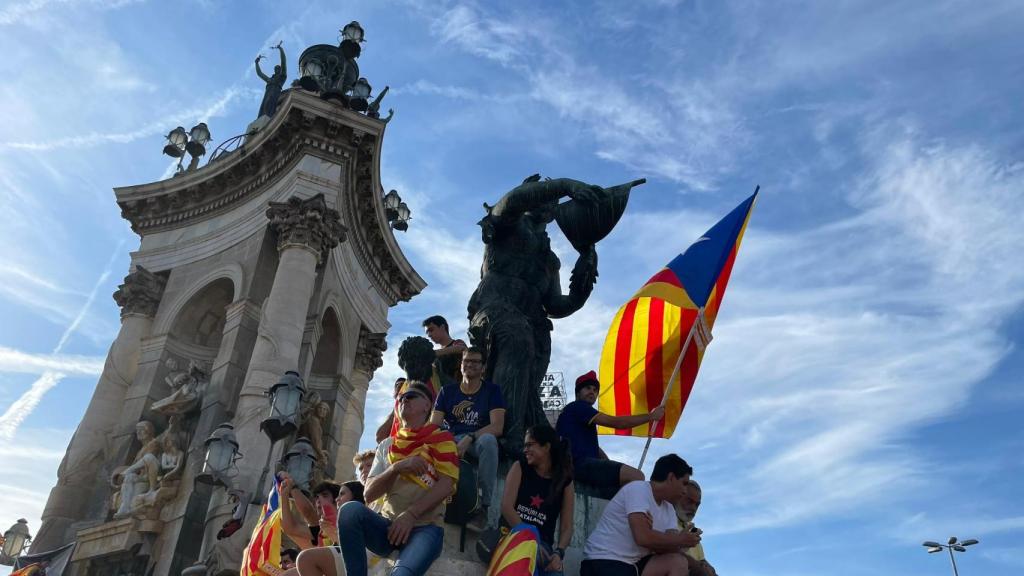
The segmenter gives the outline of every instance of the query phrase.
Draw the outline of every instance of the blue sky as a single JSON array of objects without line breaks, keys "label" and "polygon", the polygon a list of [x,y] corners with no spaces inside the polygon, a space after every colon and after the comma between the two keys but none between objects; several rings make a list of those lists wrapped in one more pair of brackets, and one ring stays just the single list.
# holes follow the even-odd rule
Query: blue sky
[{"label": "blue sky", "polygon": [[[459,334],[466,329],[465,304],[479,274],[481,208],[533,172],[610,185],[645,176],[617,229],[598,247],[601,277],[586,309],[556,324],[552,368],[572,377],[594,367],[612,313],[637,287],[760,184],[762,189],[700,377],[674,439],[654,443],[655,454],[676,450],[693,465],[706,493],[700,517],[709,557],[723,575],[938,574],[950,568],[944,558],[926,555],[919,542],[954,535],[983,541],[959,559],[964,575],[1014,574],[1024,570],[1024,433],[1021,428],[1024,315],[1023,227],[1015,223],[1023,209],[1024,4],[1014,0],[910,2],[639,1],[635,2],[152,2],[85,0],[9,0],[0,7],[0,205],[5,215],[0,234],[0,522],[4,528],[23,515],[34,529],[64,449],[85,407],[119,320],[111,297],[138,243],[114,204],[111,187],[157,181],[170,173],[162,136],[175,126],[207,121],[217,143],[242,132],[259,107],[263,84],[252,73],[253,58],[283,40],[293,74],[303,47],[336,41],[338,28],[357,18],[368,32],[360,67],[376,90],[391,85],[384,107],[397,110],[384,141],[383,186],[398,189],[414,211],[410,230],[398,240],[430,287],[417,298],[392,310],[391,348],[370,390],[369,421],[380,421],[399,343],[429,314],[443,313]],[[640,443],[619,439],[604,443],[612,455],[633,461]],[[556,233],[555,249],[571,264],[572,248]]]}]

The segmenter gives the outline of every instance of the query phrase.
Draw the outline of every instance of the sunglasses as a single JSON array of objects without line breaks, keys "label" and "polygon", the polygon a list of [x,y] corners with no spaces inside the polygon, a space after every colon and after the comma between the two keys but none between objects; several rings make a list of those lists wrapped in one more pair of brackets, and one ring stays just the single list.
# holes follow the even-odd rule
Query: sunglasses
[{"label": "sunglasses", "polygon": [[409,391],[404,393],[400,397],[400,401],[406,401],[410,399],[416,398],[429,399],[425,395],[417,391]]}]

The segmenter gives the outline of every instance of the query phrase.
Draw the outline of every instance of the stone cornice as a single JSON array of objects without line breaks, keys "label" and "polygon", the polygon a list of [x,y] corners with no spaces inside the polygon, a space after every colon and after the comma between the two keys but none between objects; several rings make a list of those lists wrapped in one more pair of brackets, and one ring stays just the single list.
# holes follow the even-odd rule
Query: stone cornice
[{"label": "stone cornice", "polygon": [[234,152],[211,164],[182,176],[148,184],[114,189],[123,216],[140,236],[186,227],[233,210],[285,176],[304,156],[312,155],[343,166],[340,198],[337,208],[348,231],[348,240],[361,267],[388,305],[408,300],[427,285],[408,262],[397,243],[384,214],[380,176],[380,144],[386,123],[344,109],[301,90],[288,90],[277,112],[265,127]]}]

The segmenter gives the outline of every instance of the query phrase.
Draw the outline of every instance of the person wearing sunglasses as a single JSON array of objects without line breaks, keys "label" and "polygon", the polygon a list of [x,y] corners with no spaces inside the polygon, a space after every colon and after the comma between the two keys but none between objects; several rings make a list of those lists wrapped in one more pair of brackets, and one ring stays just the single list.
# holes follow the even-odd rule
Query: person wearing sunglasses
[{"label": "person wearing sunglasses", "polygon": [[422,576],[440,555],[443,544],[443,521],[446,499],[452,495],[458,480],[458,458],[456,446],[451,434],[428,421],[434,402],[430,387],[421,381],[409,381],[400,396],[398,414],[401,426],[396,436],[384,439],[377,447],[375,459],[364,490],[365,503],[382,500],[378,513],[359,501],[343,504],[338,513],[338,533],[347,576],[366,576],[368,569],[367,550],[378,556],[385,557],[398,550],[398,559],[392,572],[393,576]]}]

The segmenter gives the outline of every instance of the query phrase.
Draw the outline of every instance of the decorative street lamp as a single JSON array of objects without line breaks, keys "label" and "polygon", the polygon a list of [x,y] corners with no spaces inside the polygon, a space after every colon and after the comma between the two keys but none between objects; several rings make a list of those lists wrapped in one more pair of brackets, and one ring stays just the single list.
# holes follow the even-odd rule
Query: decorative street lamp
[{"label": "decorative street lamp", "polygon": [[199,160],[206,153],[205,146],[212,138],[206,123],[199,123],[187,133],[183,127],[177,127],[166,136],[168,143],[163,149],[163,153],[179,160],[175,176],[187,170],[181,166],[186,152],[192,157],[187,169],[189,171],[195,170],[198,166]]},{"label": "decorative street lamp", "polygon": [[368,102],[372,89],[366,78],[360,77],[356,82],[352,89],[352,94],[349,100],[349,107],[353,110],[360,112],[365,112],[368,108],[369,104]]},{"label": "decorative street lamp", "polygon": [[206,451],[201,471],[195,478],[194,482],[217,486],[229,486],[230,478],[238,473],[234,463],[243,456],[239,452],[239,444],[232,425],[228,423],[223,423],[215,429],[204,443]]},{"label": "decorative street lamp", "polygon": [[389,222],[393,222],[398,216],[398,209],[402,200],[396,190],[393,189],[384,196],[383,201],[386,217]]},{"label": "decorative street lamp", "polygon": [[397,216],[391,226],[396,230],[403,231],[407,231],[408,227],[408,223],[411,218],[411,212],[406,203],[404,202],[400,202],[397,211]]},{"label": "decorative street lamp", "polygon": [[344,27],[341,31],[343,41],[346,40],[358,43],[362,43],[364,40],[364,30],[361,26],[358,21],[352,21]]},{"label": "decorative street lamp", "polygon": [[296,371],[287,371],[278,383],[274,384],[267,393],[270,399],[270,416],[261,422],[260,427],[273,443],[293,433],[298,427],[299,411],[301,400],[306,390],[302,379]]},{"label": "decorative street lamp", "polygon": [[7,565],[13,565],[16,559],[32,539],[27,523],[27,519],[21,518],[3,534],[3,542],[0,548],[0,563]]},{"label": "decorative street lamp", "polygon": [[313,448],[306,437],[300,437],[292,446],[282,459],[282,464],[284,468],[295,482],[296,486],[306,488],[311,479],[314,467],[317,461],[317,457]]},{"label": "decorative street lamp", "polygon": [[966,552],[968,547],[979,543],[978,539],[969,539],[959,542],[957,537],[953,536],[948,539],[947,545],[932,541],[927,541],[923,543],[929,553],[936,553],[940,552],[944,549],[948,550],[952,566],[954,576],[959,576],[958,570],[953,552]]}]

